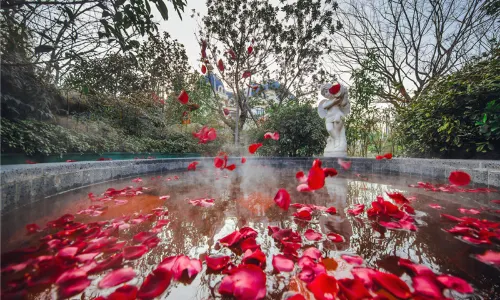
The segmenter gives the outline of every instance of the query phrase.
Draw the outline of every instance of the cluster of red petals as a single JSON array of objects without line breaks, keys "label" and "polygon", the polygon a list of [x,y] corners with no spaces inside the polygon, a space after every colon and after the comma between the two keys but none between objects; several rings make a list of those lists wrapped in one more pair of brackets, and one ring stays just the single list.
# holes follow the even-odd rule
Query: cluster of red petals
[{"label": "cluster of red petals", "polygon": [[188,165],[187,169],[188,171],[193,170],[191,171],[196,171],[196,166],[200,163],[195,161],[193,162],[192,162]]},{"label": "cluster of red petals", "polygon": [[[236,167],[236,165],[235,164],[227,165],[228,158],[227,154],[223,153],[220,153],[219,156],[215,157],[214,160],[214,166],[219,169],[223,170],[224,169],[228,169],[226,170],[233,171]],[[222,154],[224,155],[221,155]]]},{"label": "cluster of red petals", "polygon": [[360,214],[364,211],[365,207],[365,205],[363,204],[357,204],[352,208],[348,209],[347,213],[351,215],[356,216]]},{"label": "cluster of red petals", "polygon": [[250,154],[255,154],[255,152],[264,144],[260,143],[253,143],[255,144],[251,144],[248,148],[248,150]]},{"label": "cluster of red petals", "polygon": [[239,230],[235,231],[231,233],[219,240],[220,244],[224,246],[231,247],[240,247],[244,251],[248,249],[254,250],[261,247],[256,244],[255,239],[257,236],[257,232],[252,228],[248,227],[244,227]]},{"label": "cluster of red petals", "polygon": [[214,203],[215,199],[211,198],[201,198],[197,199],[189,200],[189,203],[193,205],[194,206],[209,207],[214,205]]},{"label": "cluster of red petals", "polygon": [[471,217],[457,217],[445,214],[441,214],[441,217],[454,222],[459,223],[446,231],[457,236],[460,236],[463,241],[473,244],[491,244],[496,240],[500,240],[500,222],[489,221],[483,219],[483,220]]},{"label": "cluster of red petals", "polygon": [[297,187],[297,191],[302,192],[308,192],[320,189],[324,187],[326,177],[332,177],[337,175],[337,171],[333,168],[321,168],[322,163],[319,159],[315,159],[310,169],[307,178],[302,171],[297,172],[296,177],[300,184]]},{"label": "cluster of red petals", "polygon": [[388,159],[388,160],[392,159],[393,156],[392,153],[387,153],[383,155],[377,155],[376,158],[377,160]]},{"label": "cluster of red petals", "polygon": [[208,142],[213,141],[217,138],[217,134],[215,129],[214,128],[210,128],[206,126],[204,126],[197,132],[193,132],[192,135],[199,140],[199,144],[205,144]]},{"label": "cluster of red petals", "polygon": [[416,184],[410,184],[409,187],[420,188],[424,189],[428,191],[437,192],[460,193],[484,193],[497,192],[497,190],[492,188],[477,188],[471,189],[461,188],[457,185],[453,184],[435,184],[437,185],[427,182],[419,182]]},{"label": "cluster of red petals", "polygon": [[260,267],[250,264],[244,264],[246,265],[241,265],[228,271],[228,275],[224,277],[219,287],[219,292],[223,295],[233,296],[237,299],[246,299],[250,300],[257,299],[263,299],[266,295],[266,275]]},{"label": "cluster of red petals", "polygon": [[366,211],[369,218],[378,218],[378,223],[383,226],[389,229],[396,229],[416,231],[415,220],[410,214],[414,214],[415,212],[413,208],[408,204],[409,202],[401,193],[388,193],[391,199],[402,205],[398,207],[398,206],[386,200],[381,196],[377,196],[377,200],[372,202],[372,207]]},{"label": "cluster of red petals", "polygon": [[279,140],[280,137],[279,132],[275,131],[277,132],[271,133],[273,132],[268,132],[264,134],[264,139],[268,139]]},{"label": "cluster of red petals", "polygon": [[202,262],[198,259],[192,259],[187,256],[183,255],[179,255],[175,256],[168,257],[162,260],[157,269],[163,269],[171,273],[174,279],[179,280],[185,273],[189,279],[195,276],[200,272],[202,268]]}]

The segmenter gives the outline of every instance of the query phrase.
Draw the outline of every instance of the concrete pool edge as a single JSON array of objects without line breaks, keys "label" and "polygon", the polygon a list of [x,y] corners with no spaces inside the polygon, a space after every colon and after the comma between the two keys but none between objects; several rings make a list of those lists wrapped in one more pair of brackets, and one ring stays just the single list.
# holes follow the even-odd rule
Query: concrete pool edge
[{"label": "concrete pool edge", "polygon": [[[142,174],[171,172],[185,170],[191,161],[200,161],[199,167],[210,167],[213,163],[213,157],[194,157],[192,158],[172,158],[84,162],[11,165],[2,166],[0,170],[1,194],[1,204],[0,211],[2,215],[32,202],[70,190],[118,179],[134,177]],[[450,172],[456,170],[463,170],[470,174],[474,183],[496,188],[500,187],[500,161],[476,160],[454,160],[432,159],[396,158],[389,160],[376,160],[372,158],[348,158],[352,163],[350,172],[357,172],[399,174],[406,174],[420,177],[446,180]],[[299,169],[307,170],[314,158],[248,157],[246,165],[261,164],[279,167],[295,167]],[[325,166],[339,168],[336,158],[321,158]],[[230,161],[240,165],[239,158],[231,158]]]}]

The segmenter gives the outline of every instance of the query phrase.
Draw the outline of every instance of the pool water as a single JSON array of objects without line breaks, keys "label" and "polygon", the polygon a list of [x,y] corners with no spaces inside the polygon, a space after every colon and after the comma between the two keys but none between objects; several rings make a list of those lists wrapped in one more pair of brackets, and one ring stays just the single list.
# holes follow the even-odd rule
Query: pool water
[{"label": "pool water", "polygon": [[[364,259],[363,266],[393,274],[401,278],[412,290],[412,276],[398,264],[399,257],[430,268],[435,274],[448,274],[464,279],[475,289],[472,296],[449,289],[444,290],[444,296],[455,299],[500,299],[500,272],[497,265],[487,264],[473,257],[488,249],[498,251],[499,240],[492,237],[493,244],[479,245],[466,242],[445,230],[457,225],[440,217],[442,213],[464,218],[459,208],[475,209],[481,212],[471,217],[500,223],[499,205],[490,201],[500,198],[499,192],[464,193],[434,192],[409,186],[423,180],[415,177],[365,174],[339,170],[339,175],[327,178],[324,187],[311,193],[295,191],[298,183],[295,177],[296,169],[245,165],[232,172],[209,169],[177,173],[144,175],[141,182],[131,178],[87,187],[33,203],[2,217],[2,292],[4,296],[24,290],[29,292],[21,297],[32,299],[58,299],[59,286],[53,282],[35,285],[28,283],[39,275],[38,270],[32,263],[19,270],[8,270],[8,266],[21,263],[43,255],[53,256],[61,249],[83,240],[87,245],[95,236],[86,239],[81,236],[81,230],[61,238],[62,243],[54,243],[52,248],[45,246],[35,252],[21,254],[17,249],[40,245],[54,238],[61,228],[45,228],[45,223],[71,213],[75,218],[69,224],[80,222],[83,229],[88,229],[87,223],[99,227],[101,232],[111,228],[113,219],[117,230],[108,230],[116,238],[113,243],[126,242],[125,246],[137,244],[133,239],[134,235],[152,230],[160,219],[169,220],[168,224],[155,230],[160,241],[137,260],[124,260],[120,267],[132,267],[137,275],[125,285],[140,287],[144,280],[166,257],[184,255],[192,259],[200,259],[203,269],[191,278],[185,272],[181,278],[172,280],[160,299],[220,299],[219,287],[226,274],[207,270],[206,256],[228,255],[236,266],[240,263],[244,254],[237,246],[232,248],[221,245],[219,240],[231,233],[244,227],[252,227],[257,233],[256,242],[266,257],[265,265],[261,265],[266,275],[266,299],[284,299],[299,292],[307,299],[314,299],[305,282],[299,279],[300,268],[295,258],[294,271],[277,273],[273,266],[273,256],[282,253],[281,245],[269,233],[268,226],[293,229],[303,238],[298,258],[306,248],[313,246],[320,250],[326,273],[338,279],[352,277],[351,272],[354,266],[340,257],[344,254],[359,255]],[[379,194],[391,202],[386,192],[401,192],[415,210],[414,217],[417,231],[391,230],[382,226],[364,212],[356,216],[348,215],[347,210],[357,204],[365,204],[367,210]],[[291,197],[291,203],[297,203],[336,208],[336,215],[315,209],[309,222],[293,217],[297,209],[291,205],[287,212],[279,208],[273,200],[279,188],[287,189]],[[76,293],[71,299],[91,299],[109,295],[123,284],[108,288],[100,288],[98,284],[112,269],[87,275],[90,283],[82,293]],[[122,189],[128,186],[134,187],[129,192],[136,196],[114,195],[109,201],[92,201],[88,194],[93,192],[93,200],[99,199],[108,188]],[[371,291],[371,295],[389,299],[398,299],[393,293],[381,288]],[[308,228],[321,234],[320,241],[310,241],[303,236]],[[32,223],[39,225],[42,231],[28,235],[25,226]],[[336,233],[344,237],[344,242],[333,242],[326,237],[327,233]],[[188,200],[213,199],[213,206],[206,200],[202,206],[194,206]],[[114,253],[100,253],[92,260],[100,262]],[[71,261],[68,268],[81,267],[85,264]],[[76,214],[92,205],[104,206],[89,210]],[[78,254],[85,252],[85,246],[79,246]],[[429,204],[438,204],[440,209],[430,207]],[[159,215],[143,217],[155,212]]]}]

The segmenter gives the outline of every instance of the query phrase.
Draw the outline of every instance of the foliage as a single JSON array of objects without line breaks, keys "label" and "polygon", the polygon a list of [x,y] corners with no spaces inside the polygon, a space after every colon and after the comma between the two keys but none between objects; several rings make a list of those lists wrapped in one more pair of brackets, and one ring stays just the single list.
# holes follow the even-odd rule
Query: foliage
[{"label": "foliage", "polygon": [[[321,80],[326,73],[319,63],[322,55],[328,53],[331,36],[340,24],[334,22],[333,12],[337,7],[336,3],[318,1],[314,0],[284,1],[272,5],[269,1],[255,0],[250,1],[238,0],[223,0],[217,1],[207,0],[208,10],[199,33],[202,45],[206,44],[206,55],[202,52],[202,63],[206,63],[209,73],[215,73],[224,81],[225,85],[234,95],[234,104],[238,111],[235,121],[223,118],[220,103],[214,112],[218,113],[223,121],[235,132],[235,141],[238,142],[238,133],[243,127],[248,118],[252,118],[257,125],[257,121],[252,113],[251,100],[248,94],[248,85],[269,80],[279,82],[277,102],[278,108],[285,99],[290,99],[291,94],[302,98],[316,90],[316,80]],[[217,67],[220,60],[224,65],[223,69]],[[253,51],[249,52],[250,46]]]},{"label": "foliage", "polygon": [[460,70],[435,82],[421,98],[407,108],[398,112],[398,121],[399,137],[410,155],[454,158],[486,156],[487,157],[498,157],[500,146],[500,106],[498,102],[500,95],[500,52],[497,48],[486,58],[469,63]]},{"label": "foliage", "polygon": [[113,128],[102,122],[89,122],[81,123],[76,129],[70,129],[59,125],[32,120],[12,121],[1,119],[1,140],[2,152],[11,153],[15,152],[30,155],[43,154],[41,155],[75,153],[132,152],[130,153],[143,152],[184,153],[201,153],[215,155],[225,140],[224,135],[219,134],[218,139],[212,143],[200,145],[192,136],[190,130],[181,130],[170,127],[165,138],[139,137],[125,134],[122,130]]},{"label": "foliage", "polygon": [[[292,103],[283,106],[278,110],[271,111],[259,128],[252,129],[249,134],[253,142],[261,142],[265,145],[257,151],[260,155],[273,156],[282,156],[291,157],[320,155],[323,152],[328,134],[326,130],[324,122],[319,116],[316,109],[308,103],[303,104]],[[278,131],[281,138],[277,141],[269,139],[265,140],[263,136],[267,132],[273,132]]]}]

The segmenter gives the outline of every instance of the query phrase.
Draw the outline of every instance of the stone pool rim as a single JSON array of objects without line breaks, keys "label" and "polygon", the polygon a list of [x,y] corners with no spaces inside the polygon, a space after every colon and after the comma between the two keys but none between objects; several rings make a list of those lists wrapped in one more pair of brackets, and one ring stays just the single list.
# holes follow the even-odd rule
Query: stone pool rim
[{"label": "stone pool rim", "polygon": [[[214,157],[188,157],[186,158],[175,158],[73,162],[35,164],[7,165],[0,166],[1,198],[1,205],[0,210],[2,215],[23,206],[70,190],[114,180],[134,177],[150,173],[168,173],[186,170],[189,163],[196,161],[200,162],[199,168],[213,168]],[[366,158],[353,157],[344,159],[352,162],[351,170],[341,172],[361,173],[404,174],[418,177],[445,181],[453,170],[463,170],[471,175],[473,184],[478,184],[492,188],[500,188],[500,160],[474,160],[403,158],[394,158],[390,160],[377,160],[373,158]],[[318,158],[323,161],[324,166],[340,169],[337,158],[331,157],[255,157],[249,156],[244,166],[259,164],[277,167],[290,167],[307,170],[314,159]],[[241,166],[241,157],[231,157],[229,161]]]}]

